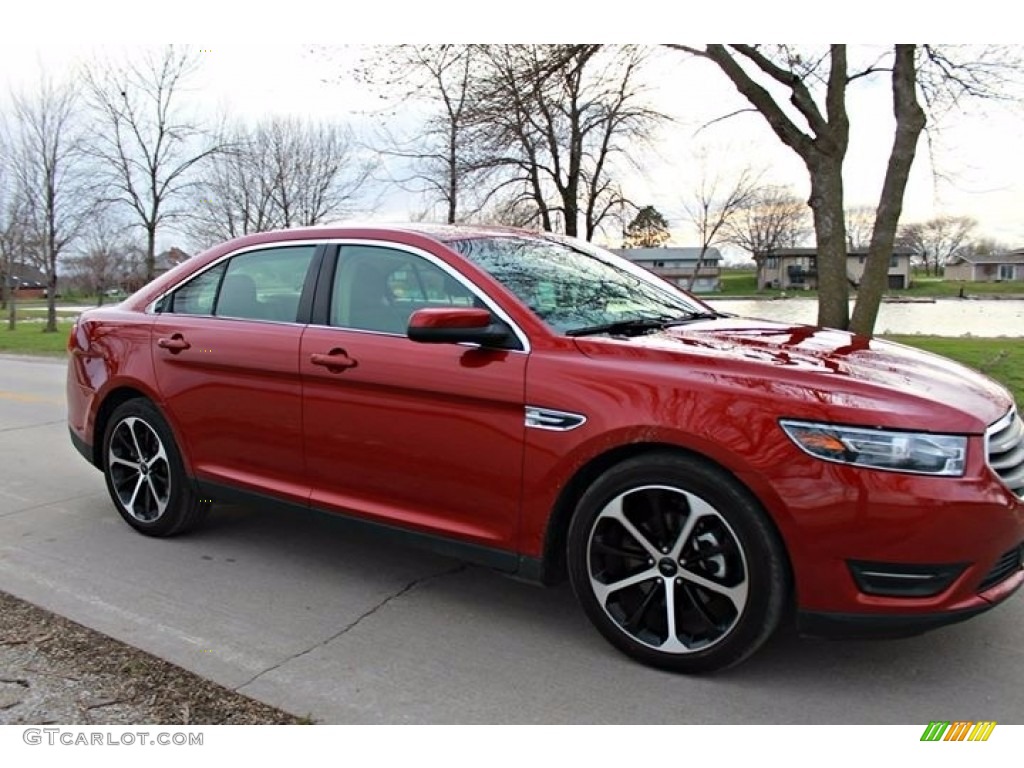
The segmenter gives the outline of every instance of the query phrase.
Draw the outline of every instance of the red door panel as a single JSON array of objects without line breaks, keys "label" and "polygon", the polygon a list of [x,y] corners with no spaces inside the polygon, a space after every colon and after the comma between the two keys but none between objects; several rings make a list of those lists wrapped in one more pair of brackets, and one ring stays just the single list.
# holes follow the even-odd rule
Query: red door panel
[{"label": "red door panel", "polygon": [[302,338],[300,361],[303,383],[307,466],[313,504],[422,530],[434,531],[492,546],[512,548],[518,525],[524,427],[523,396],[527,355],[520,352],[481,349],[455,344],[419,344],[401,336],[310,326]]},{"label": "red door panel", "polygon": [[152,329],[153,353],[157,383],[170,418],[179,436],[184,436],[184,446],[193,473],[202,478],[245,487],[304,502],[309,493],[302,460],[301,395],[298,366],[298,351],[303,325],[166,314],[157,317]]}]

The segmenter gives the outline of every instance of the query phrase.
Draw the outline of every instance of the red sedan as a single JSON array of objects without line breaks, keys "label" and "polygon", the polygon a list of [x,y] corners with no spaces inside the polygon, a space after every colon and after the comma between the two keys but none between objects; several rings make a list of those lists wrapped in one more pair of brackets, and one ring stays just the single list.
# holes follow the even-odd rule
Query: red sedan
[{"label": "red sedan", "polygon": [[686,673],[735,665],[757,650],[792,609],[807,634],[904,635],[968,618],[1004,600],[1024,582],[1024,425],[1006,389],[948,359],[839,331],[726,316],[625,260],[574,239],[507,229],[415,226],[398,228],[316,228],[259,234],[225,243],[171,270],[117,306],[85,311],[71,333],[67,389],[71,438],[81,453],[103,473],[114,505],[129,526],[154,537],[181,533],[199,524],[212,499],[322,510],[453,556],[550,585],[568,575],[585,612],[610,643],[643,662]]}]

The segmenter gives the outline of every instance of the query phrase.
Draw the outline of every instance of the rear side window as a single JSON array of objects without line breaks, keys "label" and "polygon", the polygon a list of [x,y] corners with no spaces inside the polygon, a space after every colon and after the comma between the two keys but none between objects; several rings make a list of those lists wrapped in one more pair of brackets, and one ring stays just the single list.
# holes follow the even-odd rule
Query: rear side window
[{"label": "rear side window", "polygon": [[306,245],[267,249],[245,253],[230,259],[221,285],[213,314],[219,316],[238,318],[296,322],[299,302],[316,246]]},{"label": "rear side window", "polygon": [[287,322],[296,322],[300,298],[316,248],[315,244],[264,249],[240,254],[198,276],[175,291],[162,311],[185,314]]}]

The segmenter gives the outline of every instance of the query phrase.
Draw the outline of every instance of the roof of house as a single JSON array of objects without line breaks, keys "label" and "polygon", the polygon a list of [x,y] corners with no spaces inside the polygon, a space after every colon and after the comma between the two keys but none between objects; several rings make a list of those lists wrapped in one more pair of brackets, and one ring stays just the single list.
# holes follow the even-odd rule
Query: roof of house
[{"label": "roof of house", "polygon": [[12,284],[26,288],[33,287],[46,287],[48,280],[46,273],[36,267],[20,264],[13,264],[11,268],[11,280]]},{"label": "roof of house", "polygon": [[[701,247],[649,247],[647,248],[614,248],[608,249],[613,253],[638,263],[672,260],[686,260],[696,262],[700,259]],[[712,262],[721,260],[722,256],[718,248],[709,247],[704,256],[704,260]]]},{"label": "roof of house", "polygon": [[154,262],[155,269],[158,271],[166,271],[188,259],[191,255],[176,247],[171,248],[155,255]]},{"label": "roof of house", "polygon": [[[756,255],[760,256],[771,256],[775,257],[796,256],[816,256],[818,249],[813,247],[796,247],[792,248],[782,248],[774,249],[769,253],[765,252],[761,252]],[[847,250],[847,257],[857,257],[866,256],[870,253],[868,248],[853,248]],[[914,253],[912,249],[896,246],[890,251],[894,255],[905,255],[910,256]]]},{"label": "roof of house", "polygon": [[969,263],[975,265],[1024,264],[1024,248],[1000,254],[982,255],[959,255],[950,260],[949,265],[954,265],[960,263]]}]

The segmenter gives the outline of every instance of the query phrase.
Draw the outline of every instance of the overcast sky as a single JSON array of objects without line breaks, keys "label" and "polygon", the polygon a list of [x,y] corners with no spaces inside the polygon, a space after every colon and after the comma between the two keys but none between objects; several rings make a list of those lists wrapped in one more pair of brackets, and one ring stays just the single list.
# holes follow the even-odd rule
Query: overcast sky
[{"label": "overcast sky", "polygon": [[[360,54],[353,42],[494,40],[495,6],[488,6],[492,18],[468,17],[482,6],[457,3],[432,4],[428,15],[421,4],[392,3],[376,17],[346,16],[337,10],[327,13],[307,3],[217,5],[212,16],[206,3],[176,2],[173,17],[139,19],[138,3],[104,2],[85,4],[48,3],[7,18],[0,46],[0,85],[3,91],[32,82],[40,65],[55,73],[66,72],[74,62],[130,42],[158,44],[167,38],[205,36],[192,45],[203,50],[204,65],[189,99],[210,119],[219,114],[254,120],[273,113],[365,124],[380,100],[346,75]],[[652,101],[677,120],[663,127],[654,146],[637,148],[640,169],[627,175],[626,192],[636,203],[656,205],[672,222],[681,245],[687,241],[682,201],[693,191],[700,166],[695,154],[704,152],[707,164],[727,176],[746,163],[766,170],[766,181],[792,185],[801,196],[807,192],[806,171],[793,153],[781,145],[758,114],[746,114],[700,129],[706,123],[746,105],[711,64],[664,51],[651,69]],[[974,216],[980,223],[978,234],[997,238],[1012,246],[1024,246],[1024,219],[1020,215],[1024,180],[1024,153],[1019,151],[1022,113],[1018,106],[973,103],[961,114],[947,116],[930,144],[922,141],[905,205],[904,222],[945,214]],[[875,205],[892,136],[891,96],[884,78],[876,83],[860,82],[850,89],[851,143],[845,174],[847,205]],[[501,20],[501,40],[563,41],[569,38],[644,41],[664,27],[631,24],[589,27],[573,15],[560,24],[548,4],[527,2]],[[767,36],[773,31],[798,36],[777,4],[769,14],[763,4],[732,3],[733,19],[712,19],[711,31]],[[421,202],[397,190],[386,196],[376,216],[399,221],[417,213]],[[866,22],[875,4],[860,4],[866,18],[842,26],[851,37],[878,38],[878,28]],[[304,36],[324,40],[327,30],[337,28],[339,51],[298,43]],[[991,31],[958,25],[949,36],[966,42],[982,40]],[[438,18],[456,18],[465,13],[463,24],[439,23]],[[689,22],[681,25],[690,36],[703,30]],[[633,23],[646,6],[631,4]]]}]

